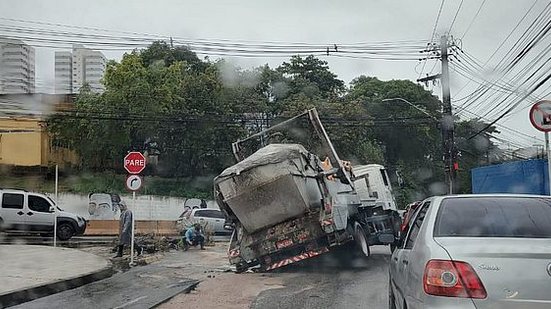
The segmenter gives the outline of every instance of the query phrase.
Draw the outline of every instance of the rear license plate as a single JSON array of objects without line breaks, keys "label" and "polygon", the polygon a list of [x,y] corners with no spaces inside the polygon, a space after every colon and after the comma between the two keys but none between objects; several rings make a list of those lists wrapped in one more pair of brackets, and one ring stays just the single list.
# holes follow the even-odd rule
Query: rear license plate
[{"label": "rear license plate", "polygon": [[288,247],[292,245],[293,245],[293,241],[289,239],[284,239],[286,240],[283,240],[276,242],[276,248],[280,249]]}]

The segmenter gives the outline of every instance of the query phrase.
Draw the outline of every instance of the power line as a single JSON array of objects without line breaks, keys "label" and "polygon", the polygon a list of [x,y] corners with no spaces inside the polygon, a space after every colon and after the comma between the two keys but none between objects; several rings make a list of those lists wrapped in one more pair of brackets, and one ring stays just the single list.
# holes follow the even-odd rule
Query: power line
[{"label": "power line", "polygon": [[478,16],[481,11],[482,7],[483,7],[487,0],[484,0],[480,5],[477,11],[469,24],[469,25],[461,37],[461,41],[464,38],[471,28],[474,23],[474,22]]},{"label": "power line", "polygon": [[[430,49],[432,44],[434,40],[434,35],[435,37],[437,27],[439,22],[443,7],[445,0],[441,0],[440,6],[438,10],[432,33],[430,39],[430,41],[427,45],[427,51]],[[426,66],[428,59],[428,57],[426,57],[423,62],[423,65],[420,72],[419,73],[418,80],[422,75]]]},{"label": "power line", "polygon": [[489,124],[486,127],[470,137],[468,138],[471,139],[482,133],[500,120],[508,114],[525,99],[532,93],[540,87],[550,79],[551,79],[551,74],[549,74],[540,82],[527,94],[520,100],[519,100],[514,104],[510,107],[502,114]]},{"label": "power line", "polygon": [[449,35],[453,27],[457,17],[463,5],[464,0],[461,0],[461,1],[455,14],[449,29],[448,31],[448,35]]}]

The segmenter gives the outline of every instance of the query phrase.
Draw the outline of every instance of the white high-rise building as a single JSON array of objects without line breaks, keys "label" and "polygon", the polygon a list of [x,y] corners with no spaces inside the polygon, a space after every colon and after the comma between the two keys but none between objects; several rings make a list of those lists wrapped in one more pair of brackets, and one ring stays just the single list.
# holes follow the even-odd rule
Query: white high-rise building
[{"label": "white high-rise building", "polygon": [[68,94],[72,93],[72,52],[55,52],[55,93],[60,94]]},{"label": "white high-rise building", "polygon": [[86,84],[95,92],[101,92],[105,89],[101,83],[105,70],[107,61],[105,57],[101,52],[89,49],[81,45],[73,45],[73,52],[55,52],[55,59],[56,93],[78,93],[81,87]]},{"label": "white high-rise building", "polygon": [[0,37],[0,94],[34,93],[35,89],[35,52],[34,48],[19,40],[11,39]]}]

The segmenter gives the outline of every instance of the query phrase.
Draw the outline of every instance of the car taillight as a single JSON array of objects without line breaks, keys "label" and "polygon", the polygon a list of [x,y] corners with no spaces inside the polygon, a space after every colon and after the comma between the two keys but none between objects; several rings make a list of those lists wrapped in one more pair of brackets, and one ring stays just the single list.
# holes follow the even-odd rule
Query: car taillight
[{"label": "car taillight", "polygon": [[430,260],[426,265],[423,279],[424,291],[429,295],[483,299],[487,297],[487,293],[479,277],[470,265],[466,262],[445,260]]}]

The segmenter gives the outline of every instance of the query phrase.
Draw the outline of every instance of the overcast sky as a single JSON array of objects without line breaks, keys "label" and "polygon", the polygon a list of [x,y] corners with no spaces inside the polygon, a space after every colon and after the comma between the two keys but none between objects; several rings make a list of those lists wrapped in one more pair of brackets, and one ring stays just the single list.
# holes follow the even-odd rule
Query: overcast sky
[{"label": "overcast sky", "polygon": [[[264,1],[253,0],[147,1],[130,0],[124,1],[100,0],[91,1],[61,0],[52,1],[28,0],[8,1],[0,1],[0,17],[99,28],[117,31],[126,31],[184,38],[201,39],[294,42],[338,44],[361,42],[416,40],[430,41],[441,0],[415,1],[363,0],[356,1],[292,0]],[[505,38],[531,6],[535,0],[487,0],[462,42],[463,49],[484,63]],[[391,61],[329,57],[320,57],[328,61],[331,69],[341,79],[347,82],[360,75],[375,76],[383,80],[396,79],[416,80],[423,65],[417,61]],[[463,3],[450,32],[455,38],[462,37],[483,0],[446,0],[443,6],[435,37],[448,32],[460,4]],[[37,47],[36,53],[37,91],[52,92],[54,81],[54,49]],[[543,135],[530,127],[526,108],[499,123],[539,138]],[[476,84],[472,82],[459,93],[467,81],[451,70],[451,94],[454,99],[468,95]],[[261,65],[267,63],[274,67],[280,64],[285,58],[244,58],[234,57],[235,63],[245,68]],[[539,0],[528,16],[519,34],[544,8],[550,0]],[[530,138],[524,139],[504,132],[503,136],[530,145],[539,142]],[[120,60],[123,51],[104,51],[107,58]],[[494,58],[500,60],[510,45],[506,44]],[[0,21],[0,25],[23,25],[6,19]],[[425,65],[424,73],[432,70],[434,62],[430,61]],[[439,95],[441,91],[438,85],[426,88]],[[515,33],[510,40],[512,45],[519,35]],[[438,73],[441,69],[439,63],[432,73]],[[492,102],[487,102],[487,109],[491,108]],[[528,100],[520,106],[528,105]]]}]

